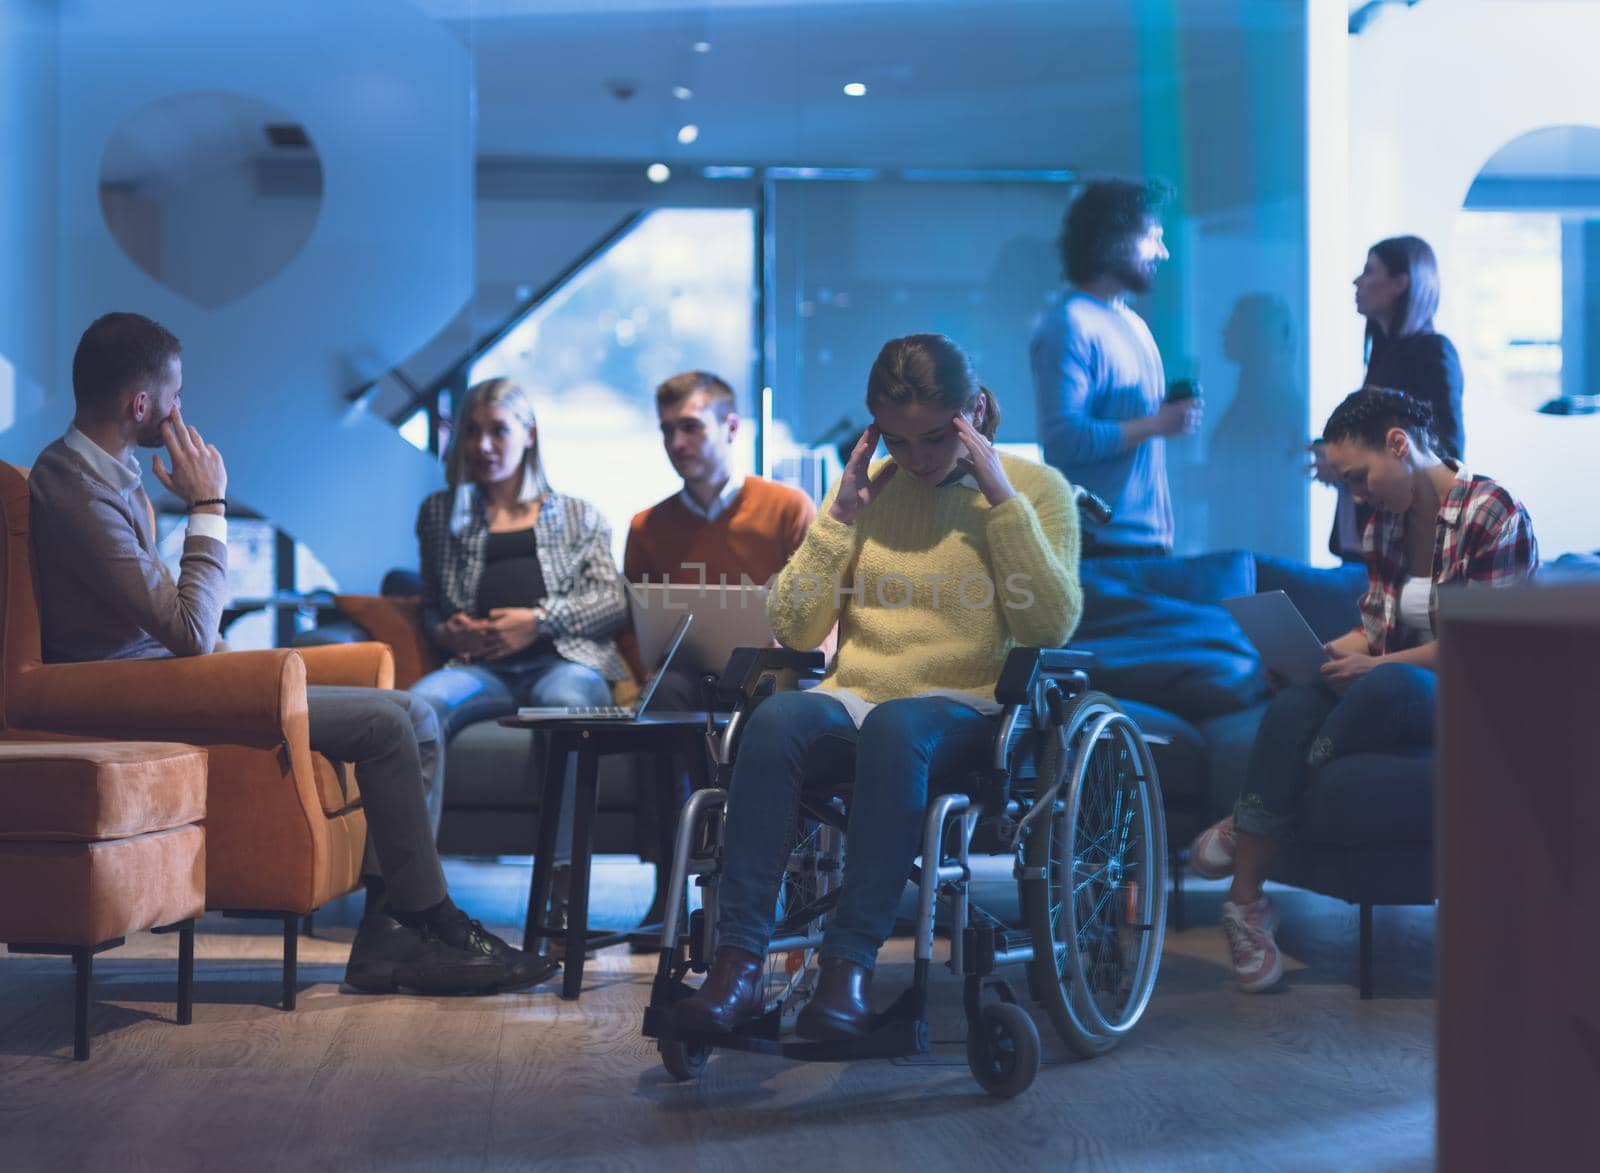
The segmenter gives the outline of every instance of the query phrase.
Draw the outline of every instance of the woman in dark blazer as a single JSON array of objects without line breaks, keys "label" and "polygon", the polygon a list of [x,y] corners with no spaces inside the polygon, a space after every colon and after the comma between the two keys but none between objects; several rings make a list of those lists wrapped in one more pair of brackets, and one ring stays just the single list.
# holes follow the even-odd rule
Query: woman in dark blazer
[{"label": "woman in dark blazer", "polygon": [[[1433,319],[1439,302],[1439,282],[1436,256],[1427,242],[1413,235],[1382,240],[1370,248],[1362,273],[1354,280],[1356,309],[1366,320],[1365,345],[1367,364],[1364,386],[1397,389],[1426,404],[1432,411],[1441,457],[1460,461],[1465,446],[1462,419],[1463,376],[1459,357],[1449,338],[1434,329]],[[1370,514],[1341,486],[1329,550],[1346,561],[1361,561],[1362,533]],[[1317,446],[1316,477],[1328,484],[1338,484]]]}]

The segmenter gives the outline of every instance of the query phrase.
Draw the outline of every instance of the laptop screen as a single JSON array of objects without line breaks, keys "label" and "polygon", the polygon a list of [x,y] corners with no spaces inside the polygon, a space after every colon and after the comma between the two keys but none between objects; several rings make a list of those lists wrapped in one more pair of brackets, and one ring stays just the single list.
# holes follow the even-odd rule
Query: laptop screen
[{"label": "laptop screen", "polygon": [[650,674],[635,705],[635,717],[643,714],[655,692],[662,676],[682,642],[693,619],[693,614],[685,613],[680,619],[672,634],[666,642],[658,662]]}]

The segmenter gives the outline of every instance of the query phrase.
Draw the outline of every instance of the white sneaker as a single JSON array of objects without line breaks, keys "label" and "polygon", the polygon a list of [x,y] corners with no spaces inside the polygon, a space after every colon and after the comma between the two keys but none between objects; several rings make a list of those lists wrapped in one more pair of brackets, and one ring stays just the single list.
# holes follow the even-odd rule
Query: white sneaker
[{"label": "white sneaker", "polygon": [[1242,905],[1231,902],[1223,902],[1221,925],[1229,944],[1235,977],[1242,992],[1255,993],[1269,989],[1281,979],[1283,972],[1282,956],[1274,937],[1279,921],[1277,910],[1271,899],[1264,896],[1255,902]]},{"label": "white sneaker", "polygon": [[1190,847],[1188,865],[1197,876],[1206,879],[1219,879],[1231,875],[1234,870],[1236,839],[1233,819],[1230,815],[1200,833]]}]

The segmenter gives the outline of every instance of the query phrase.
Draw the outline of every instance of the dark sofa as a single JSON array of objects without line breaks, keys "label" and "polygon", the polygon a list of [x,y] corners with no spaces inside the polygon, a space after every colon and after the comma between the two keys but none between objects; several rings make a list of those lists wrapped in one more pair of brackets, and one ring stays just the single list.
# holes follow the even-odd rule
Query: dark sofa
[{"label": "dark sofa", "polygon": [[[1154,750],[1164,794],[1175,881],[1174,924],[1182,928],[1181,867],[1188,843],[1200,829],[1231,811],[1269,694],[1257,655],[1219,601],[1240,594],[1283,589],[1322,639],[1330,639],[1353,628],[1366,575],[1360,566],[1320,569],[1236,550],[1183,558],[1091,560],[1084,563],[1085,618],[1072,645],[1095,653],[1094,686],[1116,696],[1146,731],[1166,740]],[[1429,752],[1354,755],[1315,771],[1303,804],[1299,842],[1281,858],[1274,878],[1360,906],[1361,995],[1371,997],[1371,909],[1380,904],[1428,904],[1434,900],[1433,833],[1433,755]]]}]

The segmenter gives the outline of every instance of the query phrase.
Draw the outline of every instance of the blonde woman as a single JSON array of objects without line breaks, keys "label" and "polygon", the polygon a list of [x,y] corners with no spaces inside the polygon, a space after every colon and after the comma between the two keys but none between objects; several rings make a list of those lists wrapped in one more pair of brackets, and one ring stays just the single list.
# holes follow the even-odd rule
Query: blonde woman
[{"label": "blonde woman", "polygon": [[610,528],[593,504],[551,490],[540,462],[536,417],[528,394],[509,379],[493,379],[473,385],[460,408],[458,428],[447,459],[448,487],[424,500],[416,522],[421,554],[422,619],[429,637],[452,658],[448,666],[424,677],[411,689],[436,709],[444,742],[468,724],[512,713],[520,705],[609,705],[611,684],[627,672],[612,640],[629,614],[624,585],[612,558]]}]

